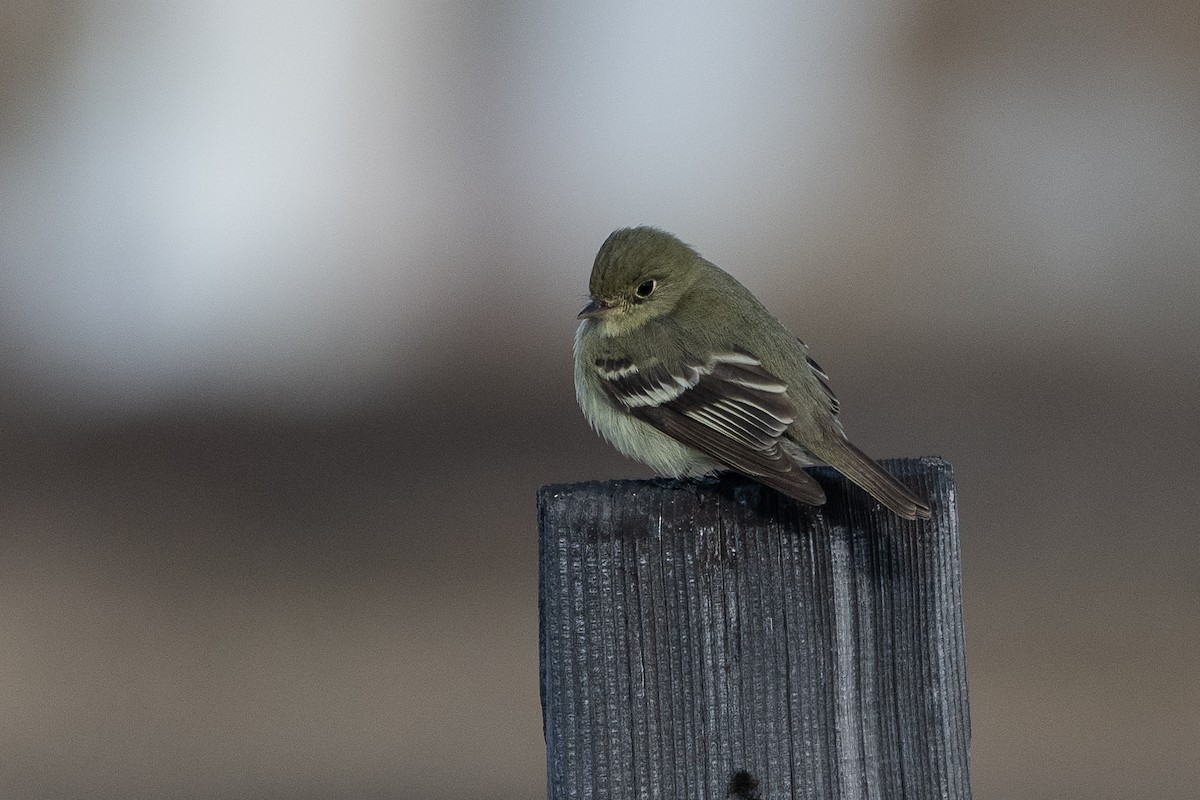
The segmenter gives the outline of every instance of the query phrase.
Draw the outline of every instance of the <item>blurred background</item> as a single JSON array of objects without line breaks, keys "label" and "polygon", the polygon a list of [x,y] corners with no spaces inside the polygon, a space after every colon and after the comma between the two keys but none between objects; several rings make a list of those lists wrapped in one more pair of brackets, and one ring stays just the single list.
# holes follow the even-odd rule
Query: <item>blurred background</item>
[{"label": "blurred background", "polygon": [[570,342],[595,251],[612,228],[648,222],[672,231],[742,279],[805,341],[832,376],[851,438],[874,456],[940,454],[954,462],[959,483],[976,798],[1192,798],[1200,795],[1200,596],[1196,444],[1200,441],[1200,17],[1193,2],[905,2],[759,6],[315,3],[311,4],[3,3],[0,24],[0,795],[7,798],[324,797],[529,798],[545,793],[538,693],[535,490],[542,483],[647,475],[590,433],[574,402]]}]

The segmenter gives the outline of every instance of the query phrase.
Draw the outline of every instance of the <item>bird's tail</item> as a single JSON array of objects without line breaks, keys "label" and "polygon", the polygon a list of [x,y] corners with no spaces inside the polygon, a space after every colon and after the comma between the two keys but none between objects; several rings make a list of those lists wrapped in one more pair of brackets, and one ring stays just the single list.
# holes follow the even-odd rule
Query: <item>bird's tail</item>
[{"label": "bird's tail", "polygon": [[920,500],[906,487],[874,461],[843,437],[833,435],[818,454],[825,462],[836,469],[896,514],[906,519],[930,519],[931,515],[928,504]]}]

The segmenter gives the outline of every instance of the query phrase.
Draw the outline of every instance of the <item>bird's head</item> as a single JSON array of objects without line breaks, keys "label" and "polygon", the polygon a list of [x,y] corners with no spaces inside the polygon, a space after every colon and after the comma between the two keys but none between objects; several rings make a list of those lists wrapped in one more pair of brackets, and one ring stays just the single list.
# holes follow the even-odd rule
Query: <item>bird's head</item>
[{"label": "bird's head", "polygon": [[595,320],[606,334],[614,334],[636,329],[653,319],[670,312],[696,281],[699,265],[705,263],[693,249],[670,234],[655,228],[643,226],[616,230],[607,238],[596,256],[589,284],[589,291],[592,301],[579,313],[578,318]]}]

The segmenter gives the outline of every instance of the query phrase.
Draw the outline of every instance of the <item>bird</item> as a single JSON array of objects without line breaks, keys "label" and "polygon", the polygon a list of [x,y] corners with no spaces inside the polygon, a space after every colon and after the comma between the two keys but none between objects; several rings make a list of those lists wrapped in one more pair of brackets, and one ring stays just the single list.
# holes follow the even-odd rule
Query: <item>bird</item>
[{"label": "bird", "polygon": [[607,237],[596,255],[589,281],[590,302],[578,314],[579,323],[574,342],[574,378],[577,400],[589,424],[621,453],[643,463],[664,477],[685,478],[735,471],[800,502],[819,507],[827,500],[823,488],[803,467],[829,464],[902,519],[930,519],[930,506],[849,441],[839,418],[839,403],[826,373],[809,354],[808,347],[772,315],[741,283],[669,232],[650,226],[620,228]]}]

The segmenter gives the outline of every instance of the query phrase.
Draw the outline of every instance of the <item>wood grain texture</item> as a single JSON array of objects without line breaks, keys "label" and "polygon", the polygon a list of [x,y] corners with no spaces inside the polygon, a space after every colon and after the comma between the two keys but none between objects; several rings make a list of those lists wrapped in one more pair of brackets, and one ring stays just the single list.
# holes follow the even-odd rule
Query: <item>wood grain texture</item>
[{"label": "wood grain texture", "polygon": [[541,684],[550,798],[889,798],[969,798],[969,724],[954,483],[950,464],[934,457],[880,462],[933,506],[929,522],[902,521],[830,469],[811,470],[829,497],[820,509],[805,506],[737,476],[709,482],[619,481],[547,486],[539,491]]}]

